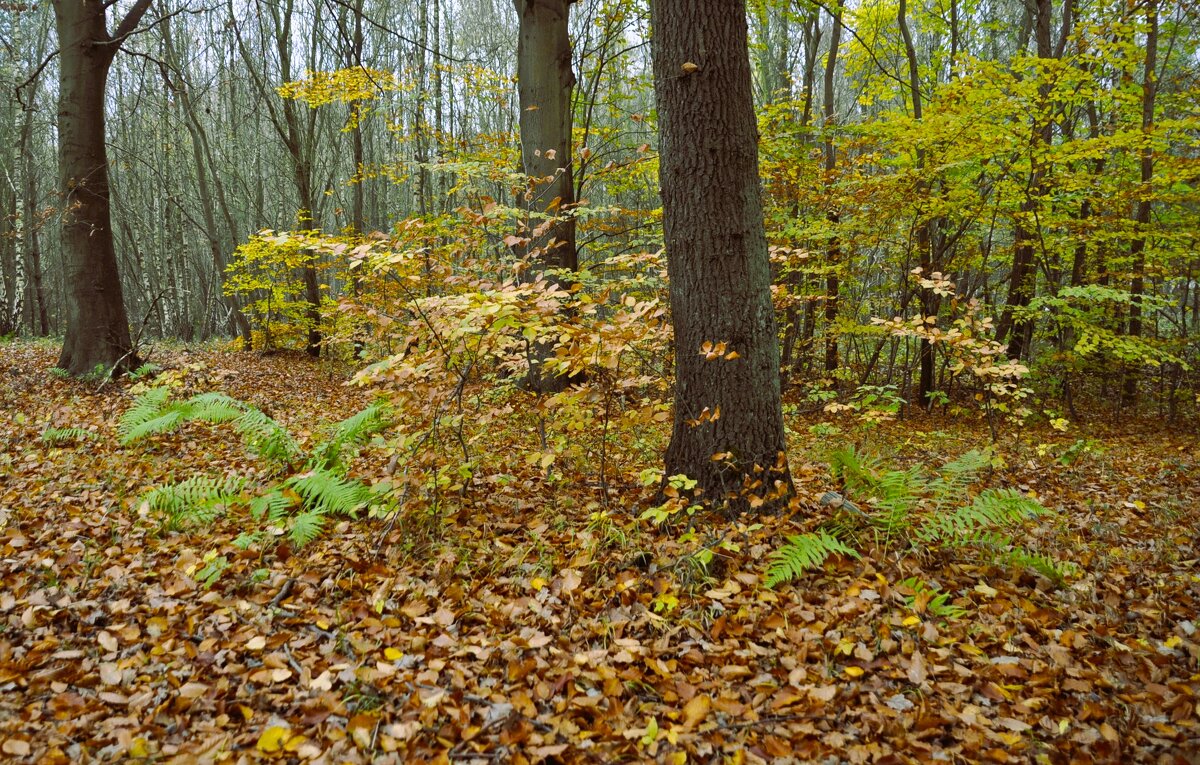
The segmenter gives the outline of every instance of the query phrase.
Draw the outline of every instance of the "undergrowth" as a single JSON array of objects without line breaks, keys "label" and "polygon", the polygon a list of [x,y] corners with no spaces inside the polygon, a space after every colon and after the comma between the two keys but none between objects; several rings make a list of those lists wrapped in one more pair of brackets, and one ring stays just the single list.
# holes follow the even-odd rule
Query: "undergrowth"
[{"label": "undergrowth", "polygon": [[[287,429],[258,409],[219,392],[202,393],[185,400],[173,400],[168,388],[153,388],[140,395],[118,423],[120,443],[127,446],[160,434],[172,432],[189,422],[230,423],[250,452],[257,456],[265,468],[257,474],[265,477],[196,475],[179,482],[154,488],[142,497],[142,502],[152,511],[163,514],[172,528],[206,526],[235,508],[245,509],[255,521],[286,530],[292,543],[303,546],[320,535],[330,516],[354,516],[376,496],[371,488],[345,474],[350,460],[375,436],[392,425],[391,408],[379,401],[329,428],[326,437],[306,453]],[[238,542],[246,547],[263,538],[264,530],[241,535]]]},{"label": "undergrowth", "polygon": [[845,493],[827,492],[821,502],[836,509],[832,519],[813,532],[788,537],[786,544],[774,552],[764,580],[769,588],[788,582],[824,565],[827,558],[836,554],[859,557],[857,549],[867,536],[884,544],[922,551],[941,551],[971,555],[984,562],[1030,569],[1058,583],[1073,572],[1073,565],[1018,544],[1013,536],[1031,520],[1050,512],[1040,502],[1012,488],[992,488],[974,492],[980,473],[990,466],[990,455],[986,451],[972,450],[945,464],[931,475],[921,465],[903,470],[885,469],[880,459],[862,456],[852,446],[833,451],[830,456],[831,475]]}]

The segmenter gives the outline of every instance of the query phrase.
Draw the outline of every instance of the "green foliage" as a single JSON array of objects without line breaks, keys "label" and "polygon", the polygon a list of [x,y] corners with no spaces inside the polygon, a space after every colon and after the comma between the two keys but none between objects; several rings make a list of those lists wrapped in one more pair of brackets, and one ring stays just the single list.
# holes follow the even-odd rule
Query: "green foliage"
[{"label": "green foliage", "polygon": [[203,559],[203,565],[194,572],[195,579],[207,589],[211,588],[220,578],[229,566],[229,562],[226,556],[220,555],[214,550],[206,554]]},{"label": "green foliage", "polygon": [[[940,592],[936,585],[931,585],[916,577],[910,577],[900,583],[901,587],[912,590],[913,595],[905,597],[906,606],[911,610],[927,612],[937,617],[952,620],[966,616],[967,610],[950,602],[950,592]],[[924,601],[923,609],[918,607],[918,601]]]},{"label": "green foliage", "polygon": [[142,433],[143,427],[161,417],[168,404],[171,393],[168,388],[155,388],[145,392],[138,397],[118,422],[117,431],[122,444],[128,444],[149,433]]},{"label": "green foliage", "polygon": [[[290,539],[299,546],[309,543],[321,533],[328,515],[352,516],[372,498],[371,490],[346,475],[347,463],[370,438],[390,426],[389,407],[378,402],[330,428],[330,438],[316,445],[308,456],[306,471],[289,475],[276,482],[254,482],[244,477],[193,476],[178,483],[157,487],[142,497],[150,510],[164,514],[173,528],[206,526],[233,508],[244,508],[254,520],[268,524],[287,526]],[[304,457],[303,450],[287,430],[261,411],[219,392],[202,393],[184,401],[171,401],[169,389],[157,387],[142,394],[121,419],[118,428],[122,443],[130,444],[158,433],[169,432],[188,422],[231,423],[252,453],[264,460],[273,471],[285,470]],[[249,541],[259,538],[255,533],[244,533],[238,538]]]},{"label": "green foliage", "polygon": [[82,441],[95,440],[98,436],[93,432],[80,428],[58,428],[48,427],[43,432],[41,437],[42,443],[48,446],[61,446]]},{"label": "green foliage", "polygon": [[162,371],[163,368],[157,364],[149,362],[143,364],[128,374],[128,380],[135,382],[148,378],[152,378]]},{"label": "green foliage", "polygon": [[773,587],[799,577],[810,570],[821,567],[830,554],[840,554],[855,558],[861,557],[858,552],[824,529],[816,532],[787,537],[787,544],[770,554],[771,563],[766,573],[765,581],[766,587]]},{"label": "green foliage", "polygon": [[151,511],[163,513],[168,517],[169,525],[175,529],[190,526],[202,526],[212,522],[232,503],[237,499],[246,486],[246,479],[235,477],[197,475],[177,483],[159,487],[145,494],[141,499]]},{"label": "green foliage", "polygon": [[356,449],[366,443],[368,439],[388,428],[392,423],[391,409],[386,402],[377,401],[357,413],[335,425],[329,438],[314,451],[309,460],[309,468],[335,470],[342,467],[345,453]]},{"label": "green foliage", "polygon": [[234,422],[234,427],[242,436],[249,450],[256,455],[276,467],[285,467],[293,462],[301,453],[301,449],[289,432],[270,417],[258,409],[248,407]]},{"label": "green foliage", "polygon": [[337,474],[324,469],[316,469],[287,478],[283,485],[296,491],[304,501],[304,507],[321,515],[333,514],[350,516],[370,499],[370,493],[361,483],[347,479]]},{"label": "green foliage", "polygon": [[1059,583],[1074,569],[1069,565],[1018,545],[1012,537],[1026,522],[1049,512],[1039,502],[1012,488],[990,488],[971,494],[980,474],[991,465],[990,453],[974,449],[943,465],[931,477],[921,465],[904,470],[884,470],[879,459],[864,456],[850,446],[830,452],[831,475],[842,486],[847,498],[830,492],[821,502],[841,509],[832,521],[816,533],[789,538],[788,544],[775,553],[766,577],[768,587],[795,578],[806,570],[819,566],[830,552],[845,552],[831,543],[848,547],[863,533],[882,534],[887,540],[898,537],[917,550],[971,550],[981,558],[999,564],[1030,568]]},{"label": "green foliage", "polygon": [[216,424],[232,422],[250,450],[276,467],[284,467],[300,456],[301,450],[289,433],[274,420],[261,411],[219,392],[210,392],[199,394],[185,401],[172,401],[170,388],[152,388],[140,395],[118,423],[118,434],[123,445],[129,445],[151,436],[174,431],[188,421],[202,421]]}]

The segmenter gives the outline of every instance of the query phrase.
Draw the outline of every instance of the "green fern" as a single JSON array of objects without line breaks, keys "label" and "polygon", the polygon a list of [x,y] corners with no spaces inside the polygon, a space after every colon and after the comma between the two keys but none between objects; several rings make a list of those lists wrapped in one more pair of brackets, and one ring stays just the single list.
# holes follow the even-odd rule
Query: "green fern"
[{"label": "green fern", "polygon": [[306,509],[312,510],[322,514],[346,515],[351,516],[369,500],[369,491],[361,483],[348,479],[326,470],[312,470],[292,477],[284,481],[284,486],[292,489],[303,498]]},{"label": "green fern", "polygon": [[971,504],[961,506],[949,512],[935,512],[920,526],[918,535],[921,539],[930,542],[952,542],[957,539],[968,539],[976,532],[994,529],[1014,528],[1029,519],[1043,514],[1047,511],[1041,504],[1013,489],[989,489],[977,496]]},{"label": "green fern", "polygon": [[991,465],[991,456],[982,450],[970,450],[959,457],[945,464],[938,472],[938,476],[930,484],[933,508],[940,510],[949,505],[960,502],[977,480],[979,473]]},{"label": "green fern", "polygon": [[137,381],[147,377],[153,377],[163,370],[161,366],[151,362],[147,362],[138,367],[137,369],[129,373],[128,378],[131,381]]},{"label": "green fern", "polygon": [[788,544],[774,554],[766,576],[769,585],[786,581],[822,564],[831,552],[846,553],[865,530],[903,538],[915,546],[958,550],[971,549],[981,558],[1006,565],[1025,567],[1060,582],[1074,570],[1069,565],[1021,547],[1013,542],[1013,534],[1031,519],[1049,512],[1038,501],[1013,489],[987,489],[972,497],[972,488],[981,472],[991,465],[991,455],[987,451],[972,450],[943,465],[931,478],[920,465],[906,470],[882,470],[879,460],[859,454],[852,446],[832,451],[830,457],[832,477],[843,486],[849,498],[829,491],[821,502],[841,510],[817,533],[788,538]]},{"label": "green fern", "polygon": [[248,406],[222,393],[216,392],[207,392],[192,397],[187,403],[189,420],[199,420],[212,423],[220,423],[233,421],[242,416]]},{"label": "green fern", "polygon": [[335,425],[330,438],[316,447],[308,463],[309,469],[326,469],[339,471],[343,468],[345,452],[361,446],[374,435],[384,430],[392,424],[391,409],[385,402],[377,401],[357,413]]},{"label": "green fern", "polygon": [[98,437],[96,433],[80,428],[56,428],[48,427],[42,432],[41,440],[44,445],[55,447],[85,441],[94,440]]},{"label": "green fern", "polygon": [[119,420],[117,429],[120,442],[126,446],[141,437],[140,433],[143,427],[162,416],[167,408],[170,397],[170,390],[166,388],[155,388],[147,391],[138,397],[127,412]]},{"label": "green fern", "polygon": [[[240,478],[224,479],[198,475],[176,484],[156,488],[143,497],[153,511],[165,513],[173,526],[209,523],[232,505],[244,506],[255,520],[277,526],[287,526],[291,540],[298,545],[308,544],[322,532],[330,515],[352,516],[372,498],[369,488],[345,476],[345,457],[392,423],[390,407],[379,401],[330,428],[330,436],[309,455],[306,471],[269,484],[256,486],[253,498],[246,498],[247,479]],[[284,427],[260,410],[219,392],[202,393],[184,401],[171,402],[169,390],[159,387],[140,396],[121,419],[118,430],[123,443],[131,443],[155,434],[172,431],[189,421],[232,424],[250,450],[277,472],[293,467],[304,455],[298,443]],[[242,534],[247,541],[258,537]]]},{"label": "green fern", "polygon": [[162,486],[152,490],[142,497],[142,501],[147,504],[150,510],[167,514],[170,525],[177,528],[189,525],[204,525],[212,522],[231,504],[237,501],[246,484],[246,479],[239,477],[222,477],[199,475],[174,484]]},{"label": "green fern", "polygon": [[998,562],[1008,566],[1033,570],[1056,583],[1062,583],[1067,577],[1076,575],[1080,572],[1077,565],[1069,561],[1060,561],[1047,555],[1031,551],[1019,545],[1015,545],[998,558]]},{"label": "green fern", "polygon": [[831,472],[834,480],[842,484],[850,494],[869,494],[878,481],[876,474],[879,468],[879,460],[862,455],[852,445],[829,452],[829,457]]},{"label": "green fern", "polygon": [[248,407],[234,422],[234,426],[242,436],[250,450],[261,458],[280,466],[291,464],[301,453],[299,446],[288,432],[272,418],[259,410]]},{"label": "green fern", "polygon": [[916,577],[911,577],[902,581],[900,585],[912,590],[914,595],[905,597],[906,606],[911,610],[916,611],[917,596],[928,595],[924,609],[928,613],[940,618],[954,620],[964,616],[968,613],[963,607],[953,604],[950,599],[952,593],[946,592],[938,592],[940,588],[935,585],[930,585]]},{"label": "green fern", "polygon": [[819,530],[814,533],[790,536],[786,545],[772,553],[770,557],[772,562],[766,573],[765,582],[767,587],[773,587],[802,576],[806,571],[821,567],[830,554],[842,554],[856,559],[860,558],[859,553],[825,530]]},{"label": "green fern", "polygon": [[270,491],[254,499],[249,507],[252,518],[274,524],[282,522],[287,516],[288,512],[296,503],[294,494],[290,496],[279,489],[275,488]]},{"label": "green fern", "polygon": [[300,513],[293,517],[289,537],[296,546],[304,546],[319,536],[326,523],[326,515],[314,509],[310,509]]}]

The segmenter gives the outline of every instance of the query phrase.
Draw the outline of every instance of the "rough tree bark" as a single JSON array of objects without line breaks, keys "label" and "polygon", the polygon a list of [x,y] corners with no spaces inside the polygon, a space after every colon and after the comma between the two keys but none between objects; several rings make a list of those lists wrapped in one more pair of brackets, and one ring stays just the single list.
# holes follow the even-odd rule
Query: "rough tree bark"
[{"label": "rough tree bark", "polygon": [[574,270],[578,268],[575,222],[571,214],[563,215],[574,203],[571,133],[572,129],[572,92],[575,82],[568,28],[569,8],[574,0],[514,0],[519,22],[517,58],[522,170],[530,180],[522,205],[532,214],[548,213],[560,217],[552,226],[540,227],[537,219],[531,220],[530,229],[539,233],[523,248],[524,252],[536,253],[547,266]]},{"label": "rough tree bark", "polygon": [[140,362],[133,347],[113,241],[107,152],[105,141],[105,91],[110,67],[122,41],[134,31],[152,0],[137,0],[110,35],[107,23],[107,10],[113,3],[96,0],[55,0],[53,4],[59,44],[59,91],[58,96],[59,178],[64,207],[61,232],[67,291],[67,330],[58,366],[77,376],[102,367],[117,373],[135,368]]},{"label": "rough tree bark", "polygon": [[763,224],[744,1],[740,0],[656,0],[651,6],[654,82],[660,122],[660,172],[677,375],[673,432],[665,457],[666,475],[685,474],[697,481],[705,499],[737,508],[778,506],[793,490],[787,465],[781,405],[777,327],[770,294],[771,273]]}]

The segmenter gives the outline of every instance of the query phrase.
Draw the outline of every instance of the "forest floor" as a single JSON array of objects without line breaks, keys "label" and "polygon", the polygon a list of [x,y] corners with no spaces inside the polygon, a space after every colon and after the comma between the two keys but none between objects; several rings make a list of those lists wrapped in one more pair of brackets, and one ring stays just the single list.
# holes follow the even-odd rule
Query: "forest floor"
[{"label": "forest floor", "polygon": [[[39,762],[639,762],[884,762],[1200,763],[1200,446],[1195,433],[1166,430],[1157,422],[1073,424],[1069,435],[1042,425],[1011,434],[999,445],[1004,464],[987,481],[1036,494],[1053,513],[1028,530],[1030,540],[1080,568],[1063,583],[942,553],[919,554],[887,541],[772,590],[760,584],[768,553],[830,512],[815,500],[834,486],[809,435],[792,459],[804,512],[738,521],[704,520],[697,530],[735,543],[707,571],[686,564],[680,529],[669,532],[636,520],[647,495],[633,491],[600,524],[584,497],[596,488],[525,480],[473,493],[420,540],[404,539],[377,520],[346,521],[298,552],[285,543],[243,552],[229,543],[246,519],[227,518],[204,530],[170,531],[137,498],[156,485],[218,463],[252,470],[254,461],[218,427],[189,426],[148,446],[119,447],[114,425],[131,400],[126,385],[67,382],[49,374],[56,352],[49,344],[0,343],[0,760]],[[255,404],[306,438],[324,421],[350,415],[371,397],[328,366],[293,357],[179,351],[166,354],[168,364],[187,369],[192,390],[221,390]],[[886,423],[869,433],[877,448],[904,463],[943,461],[989,441],[986,426],[932,417]],[[911,576],[939,586],[962,611],[942,614],[900,583]],[[52,447],[40,439],[47,426],[88,428],[94,439]],[[207,587],[199,574],[216,550],[230,565]],[[801,434],[824,418],[815,414],[788,424]],[[1083,439],[1069,466],[1055,458]]]}]

